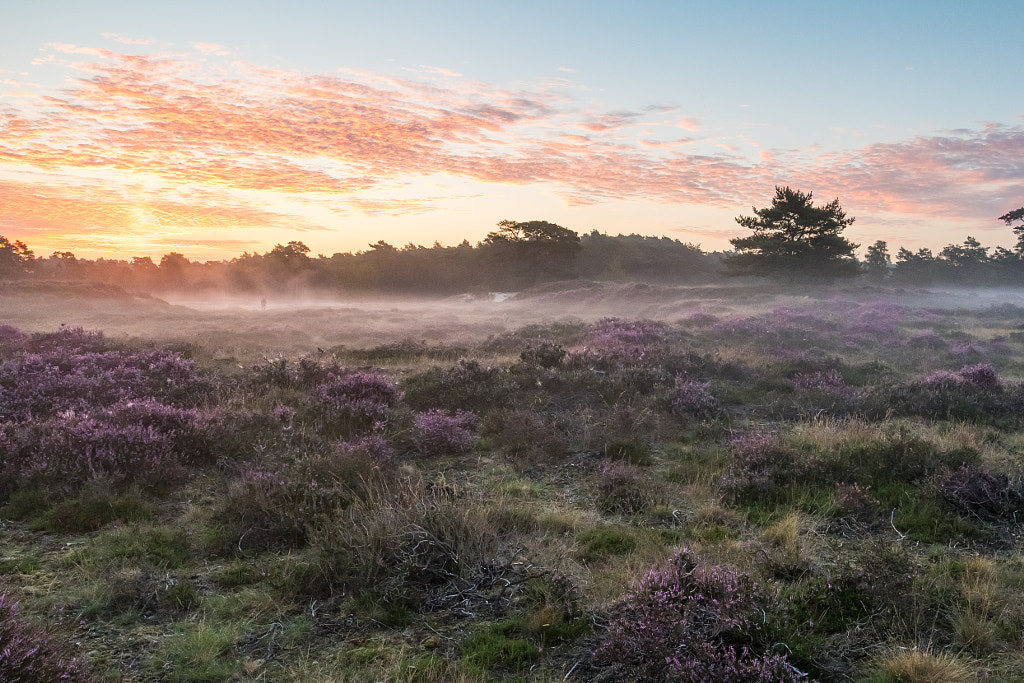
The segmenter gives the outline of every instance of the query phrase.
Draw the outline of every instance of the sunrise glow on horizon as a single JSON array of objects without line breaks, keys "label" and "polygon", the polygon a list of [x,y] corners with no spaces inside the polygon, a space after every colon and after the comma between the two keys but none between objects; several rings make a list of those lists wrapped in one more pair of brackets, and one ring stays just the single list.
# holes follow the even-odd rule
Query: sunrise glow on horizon
[{"label": "sunrise glow on horizon", "polygon": [[1017,239],[995,217],[1024,205],[1024,98],[1018,88],[1024,48],[1014,34],[1024,12],[1017,3],[922,3],[915,12],[866,2],[856,16],[791,2],[771,13],[757,4],[736,2],[698,10],[671,3],[568,3],[553,11],[531,2],[518,9],[460,11],[444,3],[431,15],[401,2],[344,10],[309,1],[290,4],[192,3],[152,12],[111,0],[84,16],[77,3],[57,2],[9,10],[0,38],[0,235],[24,241],[40,256],[64,250],[86,258],[154,256],[174,251],[199,260],[228,258],[300,239],[316,253],[355,252],[380,239],[399,246],[480,240],[500,220],[549,220],[574,230],[664,235],[719,251],[743,231],[732,219],[770,201],[775,184],[801,188],[824,202],[836,197],[857,221],[847,234],[854,242],[937,248],[972,234],[987,246],[1012,245]]}]

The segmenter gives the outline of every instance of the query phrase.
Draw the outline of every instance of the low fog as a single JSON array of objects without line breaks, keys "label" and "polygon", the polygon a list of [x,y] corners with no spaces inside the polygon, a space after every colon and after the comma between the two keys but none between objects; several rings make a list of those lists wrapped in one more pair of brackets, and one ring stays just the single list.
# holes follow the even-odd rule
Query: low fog
[{"label": "low fog", "polygon": [[194,294],[155,296],[130,294],[116,288],[39,283],[11,285],[0,291],[0,322],[30,332],[46,332],[65,326],[104,331],[107,336],[198,344],[216,354],[274,353],[299,354],[342,348],[364,348],[405,339],[430,344],[470,344],[529,325],[568,320],[587,322],[607,317],[677,321],[698,313],[722,317],[766,314],[777,308],[807,308],[822,313],[838,312],[847,306],[901,306],[949,311],[975,310],[1008,305],[1024,308],[1024,289],[900,288],[867,284],[816,286],[787,285],[769,281],[748,281],[716,286],[670,286],[645,283],[571,282],[549,284],[522,291],[467,294],[438,298],[388,297],[328,297],[311,292],[286,298],[267,296],[197,298]]}]

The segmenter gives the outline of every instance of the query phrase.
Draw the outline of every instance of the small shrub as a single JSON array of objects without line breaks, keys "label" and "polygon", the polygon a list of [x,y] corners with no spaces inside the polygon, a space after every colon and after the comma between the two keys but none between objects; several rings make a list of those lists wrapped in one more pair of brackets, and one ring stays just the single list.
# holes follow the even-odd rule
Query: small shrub
[{"label": "small shrub", "polygon": [[841,482],[836,485],[836,489],[833,496],[833,503],[837,516],[850,518],[860,521],[867,521],[876,517],[879,510],[879,502],[869,493],[871,486],[860,486],[855,482],[848,484]]},{"label": "small shrub", "polygon": [[536,346],[529,346],[520,354],[520,358],[523,363],[536,365],[542,368],[549,369],[556,368],[560,366],[567,353],[560,345],[548,342],[543,342]]},{"label": "small shrub", "polygon": [[660,492],[653,482],[646,479],[639,468],[622,462],[611,462],[601,467],[596,474],[597,504],[598,509],[609,514],[638,514],[660,502]]},{"label": "small shrub", "polygon": [[500,449],[511,462],[521,465],[531,465],[543,460],[554,461],[564,458],[569,452],[568,438],[557,426],[532,410],[513,410],[492,411],[484,420],[482,432],[488,447]]},{"label": "small shrub", "polygon": [[618,664],[630,674],[646,681],[694,681],[722,680],[767,683],[771,681],[799,681],[803,676],[794,671],[783,656],[759,655],[740,645],[743,633],[754,627],[754,614],[760,615],[758,586],[729,567],[710,565],[685,550],[671,559],[667,567],[651,569],[619,607],[594,655],[600,665]]},{"label": "small shrub", "polygon": [[791,380],[798,395],[812,400],[819,401],[841,402],[848,401],[853,398],[855,391],[848,386],[843,378],[835,368],[824,371],[819,371],[807,374],[797,373]]},{"label": "small shrub", "polygon": [[390,409],[402,399],[402,393],[388,377],[381,374],[370,372],[356,372],[342,375],[330,374],[325,382],[316,386],[312,393],[318,404],[328,419],[339,424],[344,428],[358,430],[378,427],[387,421]]},{"label": "small shrub", "polygon": [[427,456],[464,453],[471,450],[476,440],[476,431],[480,422],[473,412],[456,411],[452,415],[441,409],[434,409],[415,415],[412,434],[413,441],[418,451]]},{"label": "small shrub", "polygon": [[434,367],[424,372],[413,375],[403,381],[402,385],[407,403],[417,409],[423,410],[440,407],[456,410],[471,410],[478,411],[501,405],[506,402],[511,392],[511,386],[505,374],[499,368],[485,367],[475,360],[460,359],[455,365],[447,368]]},{"label": "small shrub", "polygon": [[720,485],[724,493],[737,502],[778,499],[794,481],[800,469],[797,456],[791,449],[784,447],[774,435],[766,432],[753,431],[735,438],[730,444],[729,451],[730,460],[728,472],[723,475]]},{"label": "small shrub", "polygon": [[568,359],[570,366],[578,368],[597,368],[605,371],[621,368],[639,367],[649,365],[664,355],[667,345],[667,326],[663,323],[646,320],[632,321],[615,318],[607,318],[592,324],[586,345],[582,350],[572,353]]},{"label": "small shrub", "polygon": [[66,681],[86,683],[94,680],[89,665],[85,660],[68,656],[55,640],[18,613],[18,604],[8,592],[0,592],[0,680],[25,683],[50,683],[54,681]]},{"label": "small shrub", "polygon": [[668,399],[673,413],[680,415],[685,415],[700,419],[712,419],[722,411],[718,400],[709,392],[710,383],[697,381],[681,376],[676,376],[673,387],[669,390]]}]

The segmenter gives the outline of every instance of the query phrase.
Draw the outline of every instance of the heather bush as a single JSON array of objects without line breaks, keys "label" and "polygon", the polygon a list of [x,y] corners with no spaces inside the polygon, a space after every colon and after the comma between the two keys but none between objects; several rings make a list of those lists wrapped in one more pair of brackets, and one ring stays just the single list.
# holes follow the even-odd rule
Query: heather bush
[{"label": "heather bush", "polygon": [[618,665],[630,681],[698,681],[721,680],[766,683],[770,681],[797,681],[805,678],[793,670],[784,656],[756,654],[748,647],[754,644],[749,636],[762,617],[766,601],[755,583],[732,568],[708,564],[685,549],[673,557],[665,567],[650,570],[617,609],[593,657],[601,665]]},{"label": "heather bush", "polygon": [[666,352],[668,337],[667,326],[663,323],[646,320],[632,321],[615,318],[607,318],[592,324],[584,349],[571,354],[568,360],[570,366],[580,368],[596,368],[606,371],[617,368],[647,366],[657,361]]},{"label": "heather bush", "polygon": [[793,376],[791,380],[798,396],[815,401],[844,402],[853,398],[854,392],[852,388],[848,386],[843,378],[835,368],[824,371],[820,371],[807,374],[799,373]]},{"label": "heather bush", "polygon": [[673,413],[705,420],[715,418],[722,410],[718,400],[709,391],[710,383],[697,381],[683,376],[676,376],[674,383],[668,394],[668,399]]},{"label": "heather bush", "polygon": [[656,484],[646,478],[640,468],[624,462],[611,462],[600,467],[595,475],[595,485],[597,496],[597,508],[603,512],[613,514],[635,514],[645,511],[661,501],[662,492]]},{"label": "heather bush", "polygon": [[417,450],[424,455],[458,454],[470,451],[476,440],[476,432],[480,421],[473,412],[455,411],[452,415],[441,409],[434,409],[416,415],[413,422],[412,437]]},{"label": "heather bush", "polygon": [[539,461],[557,461],[569,454],[568,438],[553,421],[531,410],[510,409],[490,412],[483,421],[482,432],[485,447],[498,449],[513,463],[521,465],[532,465]]},{"label": "heather bush", "polygon": [[536,346],[530,345],[520,354],[520,359],[522,363],[530,365],[536,365],[542,368],[549,369],[560,367],[567,353],[563,347],[557,344],[549,342],[542,342]]},{"label": "heather bush", "polygon": [[1018,418],[1022,402],[1021,385],[1004,386],[994,368],[990,364],[982,363],[963,367],[958,371],[938,370],[921,379],[905,385],[891,385],[877,389],[869,401],[873,413],[888,412],[903,415],[912,415],[951,420],[967,420],[987,422]]},{"label": "heather bush", "polygon": [[729,445],[729,462],[728,469],[721,479],[720,485],[724,494],[735,502],[745,502],[759,500],[769,501],[778,498],[795,480],[802,469],[797,453],[783,445],[775,435],[761,431],[753,431],[734,438]]},{"label": "heather bush", "polygon": [[326,453],[288,454],[282,462],[244,463],[220,502],[210,540],[210,544],[221,551],[261,551],[271,549],[296,548],[306,546],[310,526],[318,523],[319,518],[347,506],[362,493],[363,488],[381,480],[379,465],[390,459],[390,451],[385,441],[379,437],[371,435],[352,442],[339,442],[332,451]]},{"label": "heather bush", "polygon": [[50,333],[34,333],[25,345],[26,351],[38,354],[45,354],[57,352],[100,353],[113,349],[114,344],[106,339],[102,331],[88,331],[80,327],[73,328],[62,325],[57,331]]},{"label": "heather bush", "polygon": [[35,486],[54,491],[74,491],[86,481],[100,479],[120,488],[132,482],[154,485],[163,488],[188,478],[190,466],[208,464],[225,450],[223,436],[232,432],[238,426],[231,417],[218,410],[204,411],[176,407],[152,398],[120,401],[109,408],[84,412],[68,411],[34,421],[0,423],[0,472],[4,475],[0,490],[0,497],[19,487]]},{"label": "heather bush", "polygon": [[401,401],[403,395],[389,377],[378,373],[360,371],[341,375],[330,374],[325,382],[316,386],[312,392],[319,408],[330,423],[344,430],[362,430],[379,428],[387,421],[391,408]]},{"label": "heather bush", "polygon": [[174,404],[194,403],[207,395],[212,387],[211,381],[198,372],[191,361],[166,351],[154,351],[131,353],[126,351],[80,352],[59,348],[45,353],[28,353],[0,364],[0,420],[29,421],[72,410],[82,412],[119,402],[154,398]]},{"label": "heather bush", "polygon": [[451,410],[469,410],[480,411],[507,403],[512,389],[505,372],[497,368],[486,367],[474,360],[461,359],[454,365],[447,368],[434,367],[405,379],[402,384],[406,402],[414,408],[420,410],[441,407]]},{"label": "heather bush", "polygon": [[251,367],[248,375],[250,383],[259,388],[272,388],[270,387],[310,390],[318,385],[329,381],[332,375],[336,376],[344,374],[344,370],[335,361],[325,362],[319,358],[305,356],[294,362],[282,356],[272,358],[266,357]]},{"label": "heather bush", "polygon": [[379,468],[390,463],[394,456],[394,450],[384,437],[377,434],[366,434],[353,441],[340,440],[334,445],[334,456],[331,461],[337,463],[350,463],[354,464],[368,462]]},{"label": "heather bush", "polygon": [[56,681],[68,681],[86,683],[94,680],[89,665],[85,660],[69,656],[57,641],[18,613],[18,604],[8,591],[0,592],[0,680],[12,683],[52,683]]}]

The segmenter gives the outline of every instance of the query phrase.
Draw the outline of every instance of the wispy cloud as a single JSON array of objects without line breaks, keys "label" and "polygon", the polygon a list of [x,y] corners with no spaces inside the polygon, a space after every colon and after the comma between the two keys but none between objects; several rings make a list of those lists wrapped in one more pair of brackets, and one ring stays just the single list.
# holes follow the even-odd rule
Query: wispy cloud
[{"label": "wispy cloud", "polygon": [[[222,59],[229,52],[220,45],[197,43],[192,54],[135,55],[53,42],[48,56],[75,72],[70,87],[45,93],[30,103],[3,95],[0,103],[0,226],[43,232],[98,229],[127,230],[140,226],[228,230],[240,227],[314,229],[317,224],[284,206],[315,205],[323,211],[404,214],[433,210],[443,198],[390,191],[418,178],[446,175],[477,182],[547,187],[573,206],[618,199],[741,208],[765,200],[774,184],[793,184],[881,212],[962,217],[988,215],[1024,193],[1024,126],[995,125],[828,154],[805,150],[748,150],[758,140],[677,138],[679,128],[694,133],[704,124],[674,104],[603,112],[579,105],[564,89],[545,87],[510,89],[471,80],[439,67],[417,67],[411,79],[343,69],[335,75],[301,73]],[[88,55],[90,62],[62,62],[66,55]],[[48,178],[42,186],[25,180],[31,173]]]}]

